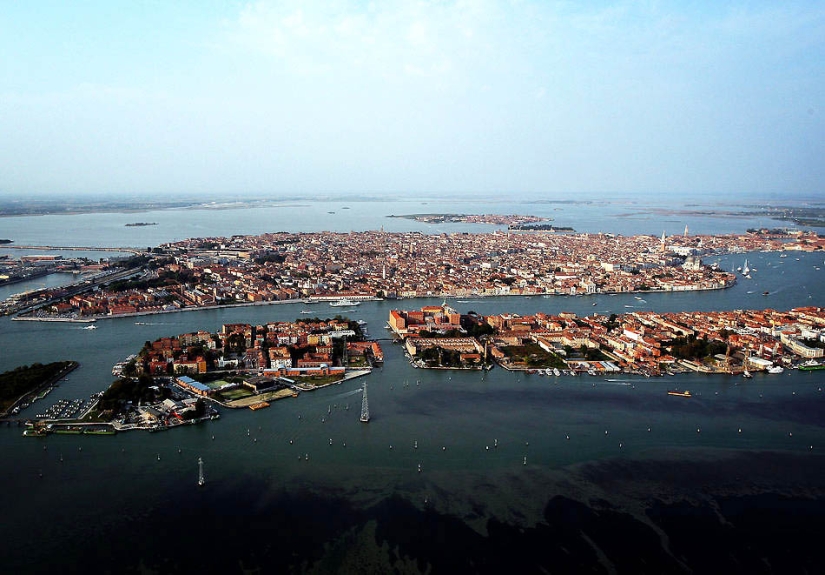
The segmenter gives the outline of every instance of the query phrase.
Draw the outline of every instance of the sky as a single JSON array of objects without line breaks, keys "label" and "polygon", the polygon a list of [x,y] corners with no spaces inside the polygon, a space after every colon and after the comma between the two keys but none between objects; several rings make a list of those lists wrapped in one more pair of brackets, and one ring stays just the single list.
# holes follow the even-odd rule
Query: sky
[{"label": "sky", "polygon": [[210,196],[321,194],[515,194],[554,198],[600,193],[802,196],[825,199],[825,1],[759,1],[421,1],[115,1],[6,1],[0,3],[0,196],[198,194]]}]

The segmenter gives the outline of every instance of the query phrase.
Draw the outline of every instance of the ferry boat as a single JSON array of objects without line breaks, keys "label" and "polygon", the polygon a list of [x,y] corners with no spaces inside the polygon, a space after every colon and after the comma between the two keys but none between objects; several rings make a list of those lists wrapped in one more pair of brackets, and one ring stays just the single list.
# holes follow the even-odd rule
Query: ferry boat
[{"label": "ferry boat", "polygon": [[688,398],[693,396],[689,390],[680,391],[674,390],[670,390],[666,393],[671,396],[684,397]]},{"label": "ferry boat", "polygon": [[360,302],[353,301],[346,298],[341,299],[330,303],[330,307],[349,307],[356,306],[360,305]]},{"label": "ferry boat", "polygon": [[812,359],[811,359],[799,365],[798,368],[800,370],[806,371],[825,370],[825,364],[822,364]]}]

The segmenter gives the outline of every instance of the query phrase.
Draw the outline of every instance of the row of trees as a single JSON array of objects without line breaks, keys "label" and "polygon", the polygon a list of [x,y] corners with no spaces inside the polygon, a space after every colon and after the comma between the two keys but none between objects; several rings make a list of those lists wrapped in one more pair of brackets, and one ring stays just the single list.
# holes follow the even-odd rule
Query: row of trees
[{"label": "row of trees", "polygon": [[0,410],[4,410],[22,396],[53,380],[66,370],[78,364],[72,361],[64,361],[45,364],[35,363],[30,366],[25,365],[0,374]]}]

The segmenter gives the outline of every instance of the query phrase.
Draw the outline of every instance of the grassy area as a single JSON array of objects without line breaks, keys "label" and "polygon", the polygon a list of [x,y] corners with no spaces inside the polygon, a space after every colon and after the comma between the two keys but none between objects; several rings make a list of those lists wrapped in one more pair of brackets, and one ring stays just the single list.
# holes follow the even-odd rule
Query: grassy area
[{"label": "grassy area", "polygon": [[348,362],[348,368],[362,368],[371,367],[368,361],[365,357],[361,356],[356,358],[350,358]]},{"label": "grassy area", "polygon": [[529,343],[521,346],[506,346],[502,348],[509,361],[514,364],[520,364],[530,368],[554,368],[565,369],[567,366],[564,360],[557,355],[546,351],[537,344],[533,343]]},{"label": "grassy area", "polygon": [[339,382],[342,378],[338,376],[310,376],[308,377],[302,377],[297,380],[297,383],[304,385],[308,385],[318,387],[327,385]]},{"label": "grassy area", "polygon": [[226,401],[232,401],[252,396],[253,392],[251,390],[243,388],[234,388],[236,389],[226,390],[219,393]]}]

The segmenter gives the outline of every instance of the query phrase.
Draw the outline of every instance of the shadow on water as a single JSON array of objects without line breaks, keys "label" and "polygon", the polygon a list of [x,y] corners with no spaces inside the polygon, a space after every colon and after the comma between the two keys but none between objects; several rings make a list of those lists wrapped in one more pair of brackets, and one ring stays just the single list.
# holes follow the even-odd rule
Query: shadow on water
[{"label": "shadow on water", "polygon": [[209,484],[199,489],[181,487],[141,516],[123,518],[118,525],[78,526],[77,531],[61,535],[65,543],[55,552],[25,557],[13,556],[5,564],[16,572],[181,573],[608,573],[812,573],[825,571],[825,558],[817,549],[825,528],[825,489],[822,481],[825,458],[761,452],[678,459],[674,453],[658,459],[601,461],[570,468],[562,476],[537,478],[540,519],[532,524],[518,524],[485,512],[482,492],[469,514],[484,515],[481,530],[460,513],[445,510],[439,489],[428,490],[436,500],[416,499],[399,491],[376,500],[360,501],[357,487],[347,493],[316,486],[271,486],[241,477],[229,485]]}]

